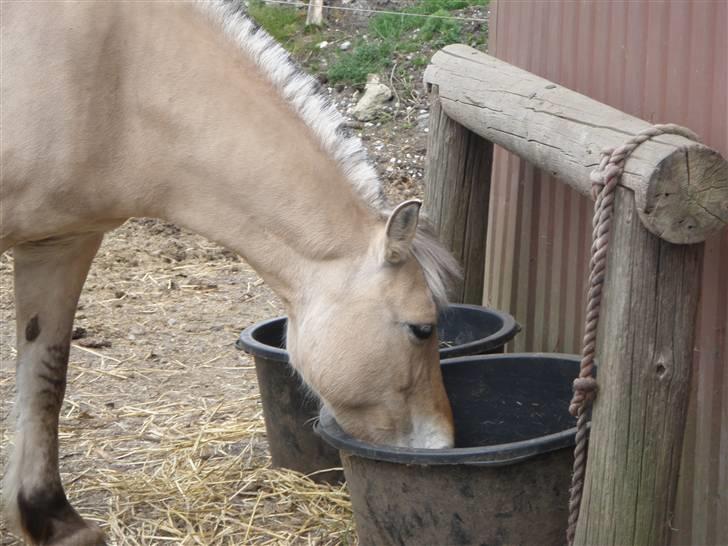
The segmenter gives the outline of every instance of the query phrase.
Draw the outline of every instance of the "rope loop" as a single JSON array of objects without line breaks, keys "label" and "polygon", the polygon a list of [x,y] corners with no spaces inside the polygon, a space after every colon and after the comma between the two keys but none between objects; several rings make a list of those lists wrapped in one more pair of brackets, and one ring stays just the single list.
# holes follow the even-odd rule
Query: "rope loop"
[{"label": "rope loop", "polygon": [[595,202],[594,209],[591,255],[589,271],[589,288],[579,375],[573,383],[574,393],[568,409],[571,415],[577,418],[577,426],[575,454],[569,505],[569,518],[567,532],[567,541],[569,546],[573,546],[579,514],[586,466],[587,421],[587,412],[597,394],[598,386],[593,374],[603,284],[605,279],[607,254],[616,188],[622,175],[626,161],[638,146],[649,139],[665,134],[675,134],[698,142],[698,136],[688,129],[674,124],[653,125],[636,134],[617,148],[603,149],[599,165],[590,173],[591,193]]},{"label": "rope loop", "polygon": [[625,163],[630,154],[642,143],[652,138],[666,134],[674,134],[695,141],[699,141],[699,137],[692,131],[684,127],[674,124],[658,124],[650,127],[638,133],[617,148],[606,148],[601,151],[600,165],[590,173],[590,180],[592,184],[592,197],[595,201],[609,180],[621,177]]}]

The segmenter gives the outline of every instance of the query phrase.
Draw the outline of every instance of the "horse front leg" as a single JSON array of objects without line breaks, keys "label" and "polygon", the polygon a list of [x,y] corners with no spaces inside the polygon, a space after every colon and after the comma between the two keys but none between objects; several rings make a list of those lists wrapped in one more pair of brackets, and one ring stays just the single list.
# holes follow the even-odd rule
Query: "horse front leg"
[{"label": "horse front leg", "polygon": [[65,393],[71,332],[79,296],[93,258],[104,234],[94,233],[19,245],[14,249],[17,334],[18,353],[16,371],[17,395],[16,405],[17,427],[14,450],[3,483],[4,504],[8,519],[31,544],[55,546],[96,546],[104,543],[103,533],[96,526],[85,522],[69,504],[61,483],[58,465],[58,432],[59,414]]}]

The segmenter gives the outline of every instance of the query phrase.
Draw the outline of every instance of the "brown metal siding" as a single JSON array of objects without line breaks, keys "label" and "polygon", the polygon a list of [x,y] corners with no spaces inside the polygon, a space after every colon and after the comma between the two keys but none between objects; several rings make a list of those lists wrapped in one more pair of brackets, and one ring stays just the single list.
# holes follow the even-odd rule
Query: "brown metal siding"
[{"label": "brown metal siding", "polygon": [[[704,1],[528,1],[498,0],[492,6],[490,52],[502,59],[651,122],[675,122],[692,128],[710,145],[728,157],[728,29],[728,1]],[[520,350],[577,352],[581,335],[591,211],[590,202],[500,148],[494,156],[494,180],[491,199],[484,301],[514,314],[525,328],[511,349]],[[676,518],[672,525],[680,529],[673,544],[707,545],[728,544],[728,413],[728,230],[706,242],[693,390]]]}]

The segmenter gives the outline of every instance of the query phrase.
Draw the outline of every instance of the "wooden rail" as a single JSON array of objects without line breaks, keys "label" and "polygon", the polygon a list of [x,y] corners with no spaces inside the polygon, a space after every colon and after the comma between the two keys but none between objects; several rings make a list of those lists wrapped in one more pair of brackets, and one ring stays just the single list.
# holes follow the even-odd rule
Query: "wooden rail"
[{"label": "wooden rail", "polygon": [[[599,164],[601,151],[606,148],[619,146],[629,137],[650,126],[648,123],[464,45],[451,45],[435,54],[425,74],[425,83],[438,86],[440,107],[448,117],[484,138],[517,154],[585,195],[591,192],[590,173]],[[728,225],[728,162],[717,152],[703,145],[679,136],[667,135],[643,143],[627,161],[621,184],[634,192],[637,209],[645,227],[665,241],[681,244],[702,242],[711,234]]]},{"label": "wooden rail", "polygon": [[[704,238],[728,225],[728,162],[714,150],[679,136],[662,136],[641,145],[627,160],[616,202],[606,276],[597,355],[600,390],[594,406],[585,487],[575,544],[609,546],[632,544],[659,546],[669,543],[688,400],[700,284],[700,267]],[[425,181],[428,214],[436,221],[444,240],[464,262],[465,286],[482,283],[485,230],[488,213],[488,198],[482,194],[490,188],[492,142],[500,145],[586,195],[591,195],[590,172],[599,164],[602,149],[618,146],[650,124],[468,47],[454,44],[436,53],[425,75],[433,100]],[[461,298],[477,298],[472,291],[462,290]]]}]

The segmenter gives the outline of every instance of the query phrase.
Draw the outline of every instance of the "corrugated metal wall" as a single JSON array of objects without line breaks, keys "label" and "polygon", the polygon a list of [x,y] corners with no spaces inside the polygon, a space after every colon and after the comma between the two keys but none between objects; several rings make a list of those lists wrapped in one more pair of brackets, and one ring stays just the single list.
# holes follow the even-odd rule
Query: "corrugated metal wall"
[{"label": "corrugated metal wall", "polygon": [[[501,59],[649,121],[679,123],[694,129],[708,145],[728,156],[728,38],[728,1],[707,1],[526,1],[496,0],[492,6],[490,52]],[[588,201],[500,148],[495,154],[486,261],[485,303],[513,313],[525,328],[512,350],[578,352],[581,335],[591,207]],[[673,526],[680,529],[673,544],[698,545],[728,545],[728,333],[728,231],[707,241],[704,261],[703,292],[688,433],[686,438],[678,510]]]}]

